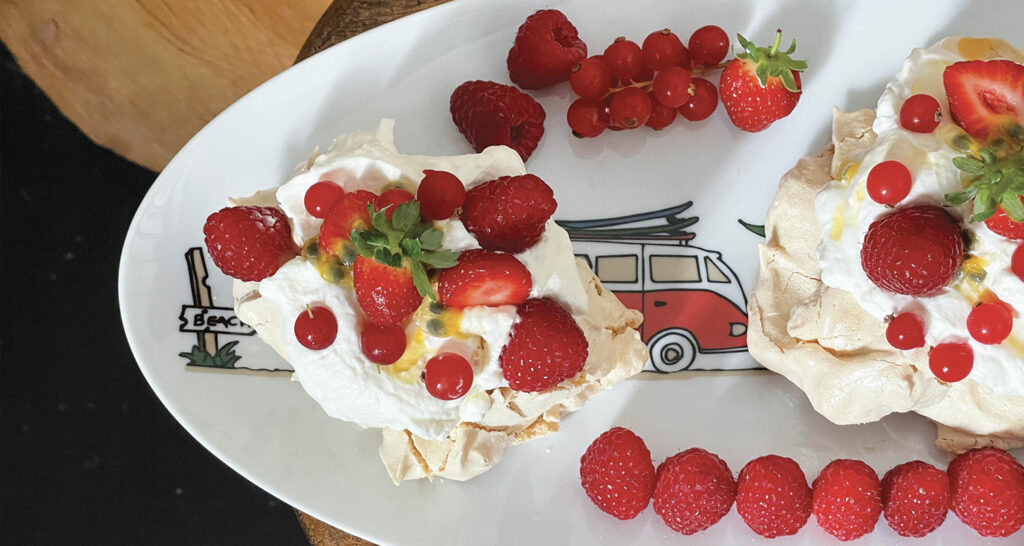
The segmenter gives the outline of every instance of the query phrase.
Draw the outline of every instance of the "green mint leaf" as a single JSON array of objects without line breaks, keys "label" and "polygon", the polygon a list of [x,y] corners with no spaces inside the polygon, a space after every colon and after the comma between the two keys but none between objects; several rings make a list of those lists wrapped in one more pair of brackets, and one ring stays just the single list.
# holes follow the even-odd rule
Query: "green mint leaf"
[{"label": "green mint leaf", "polygon": [[434,228],[429,228],[419,235],[418,239],[420,245],[423,250],[438,250],[441,246],[443,238],[443,232]]},{"label": "green mint leaf", "polygon": [[418,260],[422,254],[420,242],[416,239],[403,239],[400,244],[402,252],[411,259]]},{"label": "green mint leaf", "polygon": [[970,200],[975,194],[976,190],[969,188],[964,190],[945,194],[945,198],[951,206],[959,206]]},{"label": "green mint leaf", "polygon": [[457,264],[460,253],[449,250],[439,250],[441,251],[426,252],[420,257],[420,261],[436,269],[442,269],[452,267]]},{"label": "green mint leaf", "polygon": [[430,283],[429,278],[422,265],[418,262],[413,262],[411,268],[413,283],[420,295],[433,301],[437,301],[437,297]]},{"label": "green mint leaf", "polygon": [[984,171],[984,164],[979,160],[969,157],[957,157],[952,160],[954,165],[959,169],[969,174],[981,175]]},{"label": "green mint leaf", "polygon": [[1019,194],[1007,194],[1002,197],[1001,204],[1004,211],[1010,218],[1012,220],[1016,222],[1024,222],[1024,202],[1022,202]]},{"label": "green mint leaf", "polygon": [[416,224],[420,220],[419,205],[418,201],[409,201],[398,206],[394,211],[392,218],[392,224],[396,230],[404,233]]},{"label": "green mint leaf", "polygon": [[400,254],[394,253],[385,248],[377,248],[373,255],[373,258],[380,263],[397,268],[402,266],[402,257]]}]

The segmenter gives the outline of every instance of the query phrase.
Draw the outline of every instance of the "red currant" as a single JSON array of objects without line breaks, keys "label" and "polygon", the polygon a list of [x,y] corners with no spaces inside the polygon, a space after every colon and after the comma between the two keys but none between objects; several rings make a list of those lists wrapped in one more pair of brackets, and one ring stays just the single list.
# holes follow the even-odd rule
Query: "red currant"
[{"label": "red currant", "polygon": [[1011,263],[1011,271],[1024,283],[1024,243],[1021,243],[1012,254]]},{"label": "red currant", "polygon": [[693,78],[687,69],[677,66],[673,66],[661,70],[654,78],[652,85],[653,97],[662,104],[671,108],[678,108],[691,99],[690,86]]},{"label": "red currant", "polygon": [[643,43],[642,47],[643,63],[652,70],[659,71],[669,67],[684,65],[687,60],[687,52],[679,37],[668,29],[654,32],[647,36]]},{"label": "red currant", "polygon": [[1010,334],[1013,327],[1013,316],[1011,310],[1005,303],[998,301],[991,301],[974,306],[967,319],[967,329],[971,336],[980,343],[990,345],[1002,343]]},{"label": "red currant", "polygon": [[473,369],[469,362],[459,354],[453,353],[440,353],[427,361],[424,371],[424,379],[428,392],[436,398],[444,400],[453,400],[461,397],[468,392],[473,382]]},{"label": "red currant", "polygon": [[653,109],[651,115],[645,125],[655,130],[660,130],[668,126],[674,121],[677,111],[677,109],[666,106],[654,99],[653,95],[650,92]]},{"label": "red currant", "polygon": [[367,359],[376,364],[383,365],[389,365],[397,361],[405,353],[407,342],[406,334],[403,328],[394,325],[384,326],[377,325],[368,322],[363,327],[360,337],[360,348]]},{"label": "red currant", "polygon": [[441,220],[451,217],[464,202],[466,190],[462,182],[454,175],[446,171],[424,170],[424,174],[417,191],[417,198],[420,203],[420,212],[422,217],[428,221]]},{"label": "red currant", "polygon": [[643,65],[643,57],[641,48],[635,43],[620,36],[604,50],[603,59],[610,69],[612,77],[622,81],[628,81],[641,72]]},{"label": "red currant", "polygon": [[718,103],[718,91],[715,85],[709,81],[703,78],[696,78],[692,79],[693,95],[690,100],[679,107],[680,114],[685,118],[691,121],[699,121],[705,119],[711,115],[717,107]]},{"label": "red currant", "polygon": [[925,346],[925,339],[924,324],[921,318],[916,314],[909,312],[904,312],[897,315],[889,322],[886,332],[886,339],[892,347],[902,350],[908,350]]},{"label": "red currant", "polygon": [[608,126],[609,117],[607,108],[601,100],[594,98],[580,98],[573,102],[567,110],[567,122],[575,137],[588,138],[599,136]]},{"label": "red currant", "polygon": [[645,91],[635,87],[627,87],[613,94],[609,109],[610,121],[621,128],[631,129],[644,125],[650,117],[653,110],[652,101]]},{"label": "red currant", "polygon": [[698,29],[690,36],[689,41],[690,58],[694,65],[707,66],[714,66],[723,60],[729,49],[729,37],[722,28],[714,25],[708,25]]},{"label": "red currant", "polygon": [[868,175],[866,184],[868,194],[875,202],[885,205],[893,205],[901,201],[909,194],[912,183],[912,176],[908,168],[899,161],[890,160],[882,162],[873,167]]},{"label": "red currant", "polygon": [[316,183],[309,187],[304,196],[304,204],[306,209],[313,217],[321,219],[325,218],[330,208],[345,195],[345,191],[340,185],[328,180],[324,180]]},{"label": "red currant", "polygon": [[948,342],[934,346],[929,354],[929,368],[937,378],[948,383],[957,382],[967,377],[973,367],[973,351],[967,343]]},{"label": "red currant", "polygon": [[301,345],[312,350],[321,350],[331,345],[335,340],[338,328],[335,316],[326,306],[316,306],[302,311],[294,322],[294,334]]},{"label": "red currant", "polygon": [[610,69],[602,58],[592,57],[582,61],[573,67],[569,80],[571,89],[581,98],[602,98],[609,90],[612,78]]},{"label": "red currant", "polygon": [[910,97],[905,101],[900,110],[900,123],[903,128],[909,131],[919,133],[930,133],[938,126],[941,116],[941,111],[939,103],[934,97],[926,94],[917,94]]},{"label": "red currant", "polygon": [[411,201],[415,198],[411,193],[404,189],[398,188],[394,188],[385,191],[375,198],[373,207],[377,210],[384,210],[387,217],[390,220],[397,206],[407,202]]}]

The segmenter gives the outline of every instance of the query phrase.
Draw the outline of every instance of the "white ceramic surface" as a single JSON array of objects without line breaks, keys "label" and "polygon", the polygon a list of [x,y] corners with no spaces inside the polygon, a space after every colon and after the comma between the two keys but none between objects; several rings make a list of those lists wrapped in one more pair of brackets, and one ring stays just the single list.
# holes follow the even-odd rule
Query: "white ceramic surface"
[{"label": "white ceramic surface", "polygon": [[[899,462],[920,458],[944,467],[946,457],[933,446],[934,427],[915,415],[896,415],[871,425],[839,427],[816,415],[799,389],[767,371],[646,374],[594,399],[584,410],[565,419],[562,432],[516,447],[491,471],[467,483],[422,481],[393,486],[377,457],[378,432],[328,418],[285,373],[213,372],[186,366],[181,354],[197,343],[197,334],[179,331],[179,314],[194,301],[183,253],[202,244],[202,222],[227,199],[283,183],[316,146],[325,147],[337,134],[374,127],[381,116],[397,118],[397,146],[405,153],[440,155],[471,151],[450,121],[447,98],[454,87],[470,78],[508,82],[504,59],[519,23],[537,8],[556,7],[567,13],[595,54],[620,34],[640,42],[649,32],[668,26],[684,38],[701,25],[714,23],[759,42],[768,41],[777,27],[798,40],[798,56],[810,58],[802,99],[793,114],[758,135],[733,129],[720,107],[710,119],[696,124],[677,121],[667,130],[610,133],[585,141],[572,138],[563,118],[570,99],[567,85],[533,93],[549,113],[544,139],[526,166],[554,186],[560,219],[597,218],[641,212],[693,200],[689,215],[699,216],[693,244],[719,252],[747,289],[754,281],[758,237],[741,228],[738,219],[761,224],[779,178],[801,155],[814,154],[827,143],[832,105],[849,110],[870,107],[911,49],[950,35],[992,35],[1024,46],[1020,33],[1024,4],[1017,2],[914,1],[809,2],[787,1],[538,1],[458,0],[364,33],[295,66],[239,100],[194,137],[160,175],[139,208],[125,241],[119,277],[120,302],[126,333],[144,376],[172,414],[206,447],[241,474],[293,506],[358,535],[384,544],[668,544],[684,542],[649,509],[633,521],[621,522],[594,509],[578,485],[578,459],[590,441],[612,425],[629,426],[645,438],[657,463],[679,450],[696,445],[720,454],[736,473],[748,459],[771,452],[795,458],[811,480],[831,458],[863,458],[881,474]],[[719,525],[684,541],[696,544],[767,543],[746,528],[734,510]],[[237,341],[238,367],[279,368],[286,365],[256,338],[220,334],[218,344]],[[939,532],[912,544],[970,544],[983,542],[951,514]],[[747,352],[698,356],[697,363],[714,369],[755,366]],[[208,279],[214,306],[231,307],[230,280],[213,268]],[[815,544],[830,540],[812,521],[797,535],[772,544]],[[900,541],[882,520],[862,544],[894,544]]]}]

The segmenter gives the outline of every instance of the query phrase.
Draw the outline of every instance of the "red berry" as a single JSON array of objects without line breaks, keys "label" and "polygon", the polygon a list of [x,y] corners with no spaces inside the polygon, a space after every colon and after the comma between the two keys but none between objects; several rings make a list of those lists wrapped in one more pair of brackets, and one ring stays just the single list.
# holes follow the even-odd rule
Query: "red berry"
[{"label": "red berry", "polygon": [[736,504],[738,513],[750,529],[762,536],[770,538],[795,534],[805,525],[812,511],[812,492],[799,465],[791,459],[775,455],[767,455],[750,461],[741,471],[737,480]]},{"label": "red berry", "polygon": [[295,257],[298,252],[291,238],[291,229],[286,216],[278,209],[270,207],[242,206],[225,208],[210,215],[204,225],[205,244],[212,260],[225,274],[243,281],[259,281],[274,274],[282,264]]},{"label": "red berry", "polygon": [[920,205],[901,208],[879,218],[870,225],[861,250],[861,265],[868,278],[878,287],[899,294],[922,296],[934,294],[949,284],[953,277],[959,270],[963,259],[964,245],[960,228],[956,220],[943,208],[930,205]]},{"label": "red berry", "polygon": [[453,91],[450,100],[450,111],[454,123],[477,153],[491,145],[506,145],[516,150],[525,162],[537,146],[543,134],[544,110],[536,100],[513,87],[487,81],[470,81],[462,84]]},{"label": "red berry", "polygon": [[374,202],[377,196],[367,190],[358,190],[347,193],[331,207],[320,228],[319,247],[324,253],[334,256],[339,256],[343,253],[344,244],[350,240],[351,232],[355,229],[363,229],[370,225],[370,215],[366,205]]},{"label": "red berry", "polygon": [[424,170],[424,176],[419,185],[416,198],[420,203],[420,214],[425,220],[432,221],[441,220],[451,217],[464,201],[466,193],[465,187],[456,176],[446,171]]},{"label": "red berry", "polygon": [[852,540],[872,532],[882,511],[881,488],[877,475],[871,467],[861,461],[846,459],[839,459],[831,462],[823,469],[813,484],[813,510],[817,523],[827,532],[842,541]]},{"label": "red berry", "polygon": [[917,133],[930,133],[938,126],[941,116],[940,104],[933,96],[925,94],[914,94],[903,103],[900,110],[900,124],[905,130]]},{"label": "red berry", "polygon": [[442,270],[438,277],[437,290],[440,301],[444,306],[460,309],[475,306],[519,305],[527,299],[532,288],[532,276],[525,266],[514,255],[479,249],[471,249],[461,253],[455,266]]},{"label": "red berry", "polygon": [[517,176],[506,176],[478,185],[467,192],[460,218],[467,229],[484,249],[514,253],[521,252],[534,245],[542,236],[547,221],[557,208],[552,189],[540,178],[531,174]]},{"label": "red berry", "polygon": [[628,81],[641,72],[643,65],[643,56],[641,48],[636,43],[619,36],[612,44],[607,47],[603,54],[603,59],[610,69],[612,77],[621,81]]},{"label": "red berry", "polygon": [[694,65],[707,66],[712,66],[721,62],[729,51],[729,37],[723,29],[714,25],[707,25],[696,30],[689,38],[689,51],[691,61]]},{"label": "red berry", "polygon": [[407,340],[405,330],[399,326],[391,325],[378,325],[371,323],[365,323],[360,336],[360,348],[367,359],[376,364],[383,365],[389,365],[400,359],[406,350]]},{"label": "red berry", "polygon": [[[1024,240],[1024,222],[1016,222],[1007,215],[1001,204],[997,206],[995,214],[986,219],[985,223],[988,228],[995,233],[1009,239]],[[1024,194],[1019,198],[1024,205]]]},{"label": "red berry", "polygon": [[1019,130],[1024,122],[1024,65],[1007,59],[987,60],[974,60],[956,62],[946,67],[943,72],[943,81],[952,120],[978,141],[989,141],[1010,131]]},{"label": "red berry", "polygon": [[386,217],[390,220],[397,206],[413,200],[414,196],[409,191],[399,188],[392,188],[382,193],[374,199],[374,210],[384,210]]},{"label": "red berry", "polygon": [[559,10],[540,10],[529,16],[519,28],[514,43],[507,56],[507,62],[510,78],[515,84],[524,89],[538,89],[547,87],[567,80],[573,66],[586,57],[586,45],[579,37],[577,28]]},{"label": "red berry", "polygon": [[642,439],[630,430],[620,427],[615,427],[598,436],[590,445],[580,459],[580,478],[582,487],[588,496],[599,509],[621,520],[632,519],[647,507],[653,493],[656,475],[649,450]]},{"label": "red berry", "polygon": [[[745,52],[728,62],[722,71],[719,87],[721,101],[730,120],[737,128],[750,132],[757,132],[765,129],[775,121],[789,116],[801,97],[801,81],[799,71],[806,69],[806,61],[797,61],[790,58],[791,50],[782,51],[779,47],[781,40],[781,31],[777,31],[774,46],[758,48],[744,40]],[[782,77],[785,73],[787,81],[791,76],[790,91]],[[764,82],[759,76],[764,76]]]},{"label": "red berry", "polygon": [[573,67],[569,80],[572,89],[580,98],[593,98],[598,99],[604,96],[609,90],[612,78],[610,69],[601,56],[596,56],[585,59]]},{"label": "red berry", "polygon": [[945,472],[927,463],[918,460],[898,465],[885,474],[881,482],[881,495],[885,518],[891,528],[898,534],[905,537],[923,537],[936,529],[945,521],[951,499],[949,478]]},{"label": "red berry", "polygon": [[660,130],[670,125],[674,120],[677,113],[676,109],[664,105],[659,102],[651,94],[651,99],[653,108],[651,115],[645,125],[655,130]]},{"label": "red berry", "polygon": [[909,194],[912,184],[912,176],[909,170],[903,163],[893,160],[888,160],[875,165],[868,174],[866,185],[868,194],[875,202],[885,205],[893,205],[901,201]]},{"label": "red berry", "polygon": [[1011,271],[1024,283],[1024,243],[1021,243],[1012,254],[1011,263]]},{"label": "red berry", "polygon": [[641,89],[634,87],[627,87],[613,94],[609,109],[610,122],[618,126],[629,129],[636,128],[645,124],[653,112],[653,104],[648,94]]},{"label": "red berry", "polygon": [[308,213],[314,217],[321,219],[325,218],[331,206],[339,200],[345,195],[344,189],[339,185],[331,181],[324,180],[316,183],[309,187],[304,196],[304,205]]},{"label": "red berry", "polygon": [[645,38],[642,47],[642,55],[645,66],[654,71],[660,71],[670,67],[685,65],[688,59],[686,48],[676,34],[672,33],[668,28],[652,33]]},{"label": "red berry", "polygon": [[666,459],[658,468],[653,498],[654,510],[671,529],[686,535],[691,535],[711,527],[729,512],[737,494],[737,485],[727,464],[716,455],[699,448],[690,448]]},{"label": "red berry", "polygon": [[916,348],[923,347],[925,343],[925,332],[924,323],[919,316],[911,312],[904,312],[892,318],[887,327],[886,334],[887,340],[892,347],[902,350],[908,350]]},{"label": "red berry", "polygon": [[588,341],[574,319],[555,302],[545,298],[530,298],[517,307],[519,321],[512,327],[509,340],[500,353],[499,360],[503,375],[513,390],[524,392],[537,392],[546,390],[574,376],[582,370],[588,355]]},{"label": "red berry", "polygon": [[678,108],[691,99],[690,90],[692,79],[690,71],[678,66],[671,66],[662,70],[655,75],[652,85],[652,93],[656,100],[667,107]]},{"label": "red berry", "polygon": [[718,91],[716,86],[709,81],[703,78],[693,78],[692,82],[693,94],[691,99],[678,108],[680,114],[685,118],[691,121],[699,121],[707,118],[714,112],[718,104]]},{"label": "red berry", "polygon": [[294,334],[301,345],[312,350],[321,350],[329,346],[334,342],[338,329],[337,321],[333,313],[325,306],[317,306],[301,311],[294,323]]},{"label": "red berry", "polygon": [[428,359],[424,369],[424,379],[426,387],[429,393],[436,398],[444,400],[453,400],[464,396],[469,390],[473,382],[473,369],[469,362],[460,354],[445,352]]},{"label": "red berry", "polygon": [[410,270],[406,267],[393,267],[382,263],[373,258],[366,258],[360,255],[356,257],[352,268],[353,286],[357,301],[361,309],[374,324],[383,325],[399,325],[409,318],[422,303],[423,297],[415,287]]},{"label": "red berry", "polygon": [[952,497],[951,508],[961,521],[983,536],[1004,537],[1012,535],[1024,526],[1024,467],[1008,453],[998,448],[989,447],[970,451],[957,456],[950,464],[947,471],[949,476]]},{"label": "red berry", "polygon": [[607,108],[601,100],[593,98],[579,98],[569,106],[567,113],[567,122],[575,137],[588,138],[599,136],[608,126],[609,117]]},{"label": "red berry", "polygon": [[937,378],[948,383],[957,382],[967,377],[973,367],[973,351],[967,343],[946,342],[935,346],[929,353],[929,368]]},{"label": "red berry", "polygon": [[993,345],[1002,343],[1010,334],[1013,327],[1013,315],[1010,308],[1004,303],[999,301],[991,301],[974,306],[967,319],[967,328],[969,333],[978,343]]}]

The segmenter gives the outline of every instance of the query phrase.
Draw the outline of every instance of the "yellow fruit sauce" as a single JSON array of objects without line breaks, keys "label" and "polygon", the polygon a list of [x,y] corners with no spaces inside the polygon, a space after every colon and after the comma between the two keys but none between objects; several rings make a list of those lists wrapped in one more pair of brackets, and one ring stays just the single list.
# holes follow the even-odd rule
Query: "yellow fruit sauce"
[{"label": "yellow fruit sauce", "polygon": [[833,213],[832,226],[829,235],[833,240],[840,240],[844,226],[844,207],[839,205]]},{"label": "yellow fruit sauce", "polygon": [[434,337],[462,339],[467,339],[471,337],[461,332],[460,327],[463,312],[457,309],[445,308],[427,298],[413,315],[411,322],[412,327],[409,335],[406,349],[401,358],[393,364],[381,367],[382,371],[407,384],[413,384],[418,380],[427,359],[432,356],[431,351],[426,345],[426,337],[428,333]]},{"label": "yellow fruit sauce", "polygon": [[[325,281],[343,286],[352,286],[352,277],[350,268],[344,264],[342,260],[321,251],[319,247],[318,238],[314,237],[305,242],[301,251],[302,256],[313,265],[320,275]],[[350,244],[346,252],[352,261],[355,256],[355,249]]]},{"label": "yellow fruit sauce", "polygon": [[959,40],[957,44],[958,53],[966,59],[971,60],[986,59],[991,58],[994,50],[994,44],[990,39],[982,38],[964,37]]}]

